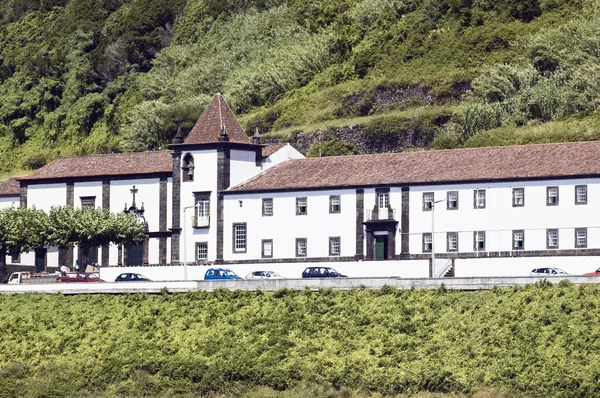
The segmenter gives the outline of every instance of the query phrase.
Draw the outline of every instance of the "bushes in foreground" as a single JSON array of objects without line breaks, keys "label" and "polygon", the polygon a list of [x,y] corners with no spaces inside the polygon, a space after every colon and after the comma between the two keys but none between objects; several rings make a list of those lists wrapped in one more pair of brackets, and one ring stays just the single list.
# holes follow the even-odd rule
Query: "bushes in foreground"
[{"label": "bushes in foreground", "polygon": [[595,285],[573,286],[566,282],[554,287],[547,283],[523,288],[473,292],[383,289],[376,291],[360,289],[346,292],[320,291],[233,292],[222,290],[210,293],[65,296],[59,295],[5,295],[0,297],[0,326],[5,333],[0,345],[0,390],[3,396],[190,396],[221,393],[231,396],[251,396],[258,391],[271,391],[274,396],[290,396],[275,391],[306,391],[313,387],[359,397],[362,391],[381,395],[436,393],[472,395],[482,391],[514,392],[515,396],[597,396],[600,392],[600,332],[599,328],[600,288]]}]

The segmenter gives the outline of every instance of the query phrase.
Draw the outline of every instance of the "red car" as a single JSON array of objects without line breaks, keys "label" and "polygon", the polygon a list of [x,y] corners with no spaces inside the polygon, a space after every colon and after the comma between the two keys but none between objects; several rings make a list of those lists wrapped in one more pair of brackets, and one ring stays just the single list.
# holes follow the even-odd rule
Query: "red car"
[{"label": "red car", "polygon": [[592,272],[586,273],[585,272],[584,276],[600,276],[600,268]]},{"label": "red car", "polygon": [[80,274],[67,274],[67,276],[62,276],[57,279],[58,282],[72,283],[93,282],[105,282],[104,280],[100,279],[98,275],[92,274],[78,273]]}]

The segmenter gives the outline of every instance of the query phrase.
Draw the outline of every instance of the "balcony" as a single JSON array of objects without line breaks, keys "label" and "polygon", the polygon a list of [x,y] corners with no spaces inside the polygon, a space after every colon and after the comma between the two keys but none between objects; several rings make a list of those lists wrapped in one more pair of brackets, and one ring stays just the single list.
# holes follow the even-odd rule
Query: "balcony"
[{"label": "balcony", "polygon": [[372,210],[367,210],[366,216],[367,221],[376,221],[391,220],[395,220],[396,209],[388,208],[375,208]]},{"label": "balcony", "polygon": [[192,218],[192,222],[193,228],[206,228],[210,226],[210,216],[193,216]]}]

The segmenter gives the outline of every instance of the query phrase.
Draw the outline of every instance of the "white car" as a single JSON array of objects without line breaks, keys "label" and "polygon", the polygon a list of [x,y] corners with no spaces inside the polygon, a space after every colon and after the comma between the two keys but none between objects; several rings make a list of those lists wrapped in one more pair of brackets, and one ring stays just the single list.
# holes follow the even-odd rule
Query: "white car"
[{"label": "white car", "polygon": [[535,268],[537,269],[533,269],[530,273],[531,276],[558,276],[562,275],[564,276],[569,275],[567,272],[559,268]]},{"label": "white car", "polygon": [[283,278],[281,275],[273,271],[253,271],[248,274],[245,278],[246,279],[276,279]]}]

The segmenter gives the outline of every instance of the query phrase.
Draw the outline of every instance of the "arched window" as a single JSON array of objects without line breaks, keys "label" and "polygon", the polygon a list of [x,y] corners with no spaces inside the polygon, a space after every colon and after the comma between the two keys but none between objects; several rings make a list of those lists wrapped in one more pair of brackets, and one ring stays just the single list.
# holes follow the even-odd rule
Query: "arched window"
[{"label": "arched window", "polygon": [[182,163],[182,168],[183,172],[182,179],[183,182],[189,181],[193,181],[194,171],[194,160],[192,155],[188,153],[184,157]]}]

